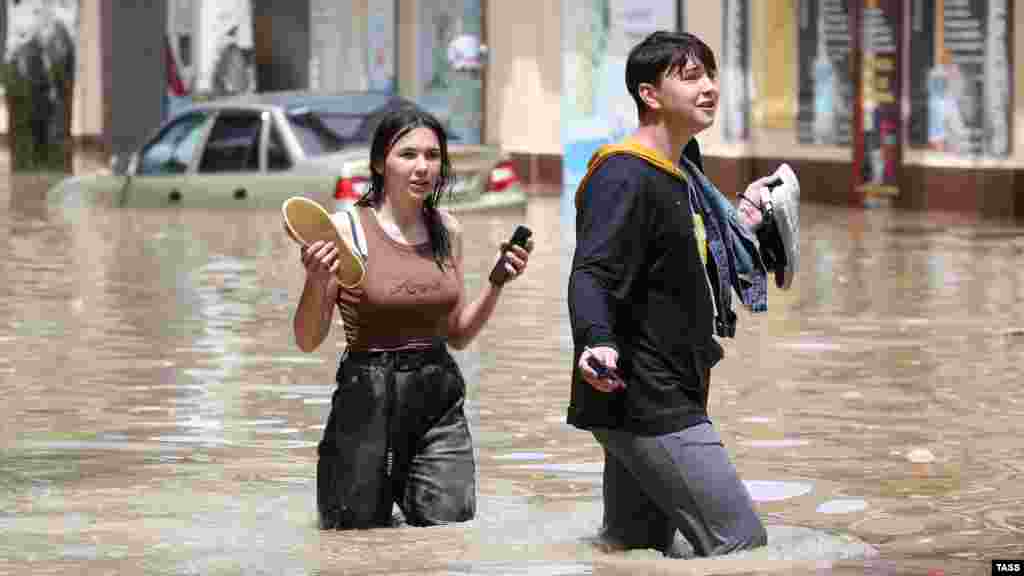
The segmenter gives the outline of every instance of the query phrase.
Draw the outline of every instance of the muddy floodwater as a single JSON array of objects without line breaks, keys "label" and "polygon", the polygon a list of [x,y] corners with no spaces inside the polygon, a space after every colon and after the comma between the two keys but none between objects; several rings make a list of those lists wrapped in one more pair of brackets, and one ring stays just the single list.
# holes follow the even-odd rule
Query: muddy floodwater
[{"label": "muddy floodwater", "polygon": [[478,458],[478,518],[458,526],[330,532],[316,530],[314,450],[327,415],[342,336],[336,327],[320,350],[305,355],[292,343],[291,318],[303,278],[296,247],[285,237],[276,211],[132,210],[49,205],[40,200],[47,178],[0,177],[0,574],[293,575],[374,574],[678,574],[761,573],[911,575],[989,574],[992,559],[1024,559],[1024,374],[1024,228],[951,216],[806,205],[801,208],[801,270],[790,292],[771,291],[766,315],[741,314],[738,332],[713,375],[710,412],[769,529],[771,549],[739,560],[666,560],[645,551],[609,553],[591,544],[601,518],[601,453],[591,435],[565,425],[571,345],[565,298],[572,239],[559,197],[537,197],[524,209],[464,214],[468,291],[475,295],[485,280],[499,243],[521,222],[535,230],[536,247],[527,275],[509,285],[491,322],[469,348],[455,355],[468,381],[468,412]]}]

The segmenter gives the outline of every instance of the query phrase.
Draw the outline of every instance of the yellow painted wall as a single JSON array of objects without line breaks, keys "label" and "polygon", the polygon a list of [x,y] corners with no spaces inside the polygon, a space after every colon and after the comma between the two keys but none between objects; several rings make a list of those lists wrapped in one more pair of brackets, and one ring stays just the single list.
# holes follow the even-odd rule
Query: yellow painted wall
[{"label": "yellow painted wall", "polygon": [[487,69],[485,139],[489,143],[501,143],[508,151],[546,154],[561,154],[560,125],[561,85],[561,20],[559,7],[548,0],[486,0],[487,39],[490,49],[490,62]]},{"label": "yellow painted wall", "polygon": [[755,96],[751,113],[753,126],[774,129],[796,130],[796,116],[798,111],[797,82],[797,65],[779,65],[786,62],[795,62],[797,57],[797,0],[762,1],[750,2],[751,24],[751,46],[759,48],[751,51],[751,63]]},{"label": "yellow painted wall", "polygon": [[[752,106],[751,138],[745,142],[726,143],[723,138],[721,121],[699,136],[704,154],[722,157],[796,157],[816,160],[845,162],[851,160],[851,148],[820,145],[803,145],[798,142],[796,124],[797,102],[797,51],[796,0],[754,0],[751,7],[751,61],[754,90]],[[703,39],[718,56],[722,49],[722,1],[705,0],[700,2],[686,2],[684,20],[687,30]],[[782,22],[787,18],[791,20],[786,25]]]}]

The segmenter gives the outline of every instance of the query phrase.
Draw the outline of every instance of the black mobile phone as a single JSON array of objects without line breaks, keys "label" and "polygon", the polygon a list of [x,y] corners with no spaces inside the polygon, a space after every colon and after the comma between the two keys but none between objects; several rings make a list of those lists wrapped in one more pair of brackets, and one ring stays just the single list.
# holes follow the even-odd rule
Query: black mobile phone
[{"label": "black mobile phone", "polygon": [[[504,253],[498,260],[491,272],[489,276],[490,283],[500,286],[507,280],[508,273],[505,267]],[[519,225],[515,230],[508,244],[525,247],[529,239],[532,235],[532,231],[527,226]]]}]

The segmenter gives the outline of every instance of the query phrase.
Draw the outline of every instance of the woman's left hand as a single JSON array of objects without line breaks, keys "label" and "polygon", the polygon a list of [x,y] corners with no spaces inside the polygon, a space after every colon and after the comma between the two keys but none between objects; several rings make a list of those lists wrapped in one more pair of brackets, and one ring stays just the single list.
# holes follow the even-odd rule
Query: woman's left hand
[{"label": "woman's left hand", "polygon": [[512,280],[517,278],[525,272],[529,258],[529,255],[533,248],[534,243],[531,237],[527,242],[525,248],[505,242],[501,244],[501,253],[504,257],[504,265],[508,275],[507,280]]}]

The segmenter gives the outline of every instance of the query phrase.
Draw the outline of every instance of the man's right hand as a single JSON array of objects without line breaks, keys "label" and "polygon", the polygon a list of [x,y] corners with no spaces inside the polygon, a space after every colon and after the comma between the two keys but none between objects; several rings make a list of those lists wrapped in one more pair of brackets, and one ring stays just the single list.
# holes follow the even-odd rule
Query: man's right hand
[{"label": "man's right hand", "polygon": [[[618,352],[613,348],[605,346],[599,346],[592,348],[585,348],[580,357],[578,366],[583,379],[594,388],[599,391],[609,393],[625,388],[625,384],[618,372],[617,364]],[[599,374],[597,370],[590,365],[592,361],[604,366],[607,370],[605,374]]]}]

